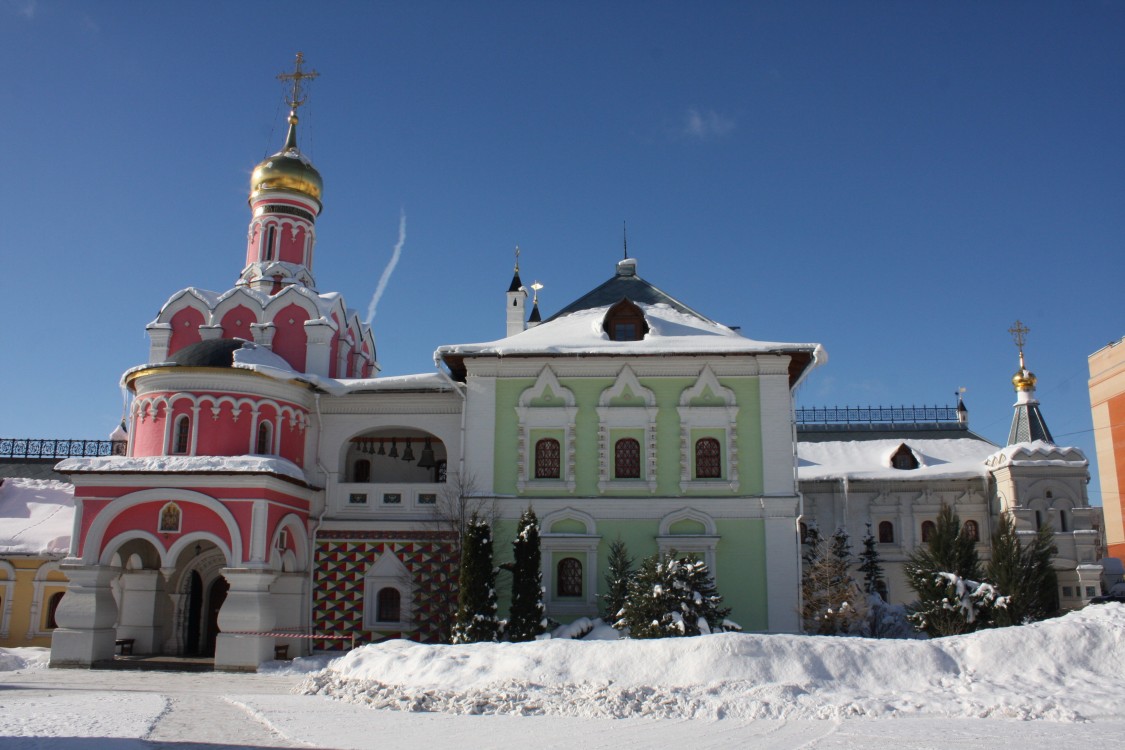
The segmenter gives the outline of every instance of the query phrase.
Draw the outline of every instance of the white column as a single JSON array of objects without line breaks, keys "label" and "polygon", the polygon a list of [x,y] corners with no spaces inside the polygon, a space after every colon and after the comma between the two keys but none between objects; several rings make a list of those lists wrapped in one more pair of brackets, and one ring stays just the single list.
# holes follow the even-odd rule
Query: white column
[{"label": "white column", "polygon": [[156,622],[156,612],[158,599],[163,592],[163,585],[160,571],[154,570],[129,571],[122,575],[123,587],[121,593],[120,615],[117,630],[117,638],[130,638],[135,640],[133,651],[138,654],[147,654],[158,653],[163,640],[162,630]]},{"label": "white column", "polygon": [[167,360],[169,343],[172,333],[172,326],[168,323],[153,323],[146,326],[150,339],[150,353],[148,359],[149,363],[159,363]]},{"label": "white column", "polygon": [[764,522],[765,528],[766,552],[765,558],[766,571],[768,631],[772,633],[800,633],[798,592],[800,585],[797,557],[798,551],[795,518],[766,518]]},{"label": "white column", "polygon": [[278,575],[272,571],[226,568],[221,571],[230,586],[227,596],[218,614],[218,625],[220,632],[217,637],[215,663],[215,669],[238,671],[254,671],[258,665],[273,658],[275,637],[269,636],[235,634],[239,632],[261,633],[273,631],[277,617],[269,587]]},{"label": "white column", "polygon": [[335,330],[326,320],[308,320],[304,324],[307,341],[305,372],[325,377],[329,377],[329,366],[331,351],[331,340]]},{"label": "white column", "polygon": [[795,446],[793,440],[791,405],[792,396],[788,382],[789,356],[761,356],[759,360],[761,374],[759,378],[762,450],[763,495],[791,495],[796,492],[793,467]]},{"label": "white column", "polygon": [[80,564],[63,564],[61,568],[68,578],[68,588],[55,614],[58,625],[52,636],[51,666],[90,666],[97,661],[114,659],[116,633],[114,628],[118,612],[111,584],[121,570],[107,566],[84,566]]}]

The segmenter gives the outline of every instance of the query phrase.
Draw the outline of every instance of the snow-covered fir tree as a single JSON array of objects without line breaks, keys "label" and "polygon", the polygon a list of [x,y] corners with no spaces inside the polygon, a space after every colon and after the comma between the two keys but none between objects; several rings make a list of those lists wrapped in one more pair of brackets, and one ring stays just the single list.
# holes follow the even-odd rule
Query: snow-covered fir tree
[{"label": "snow-covered fir tree", "polygon": [[918,601],[911,606],[910,620],[916,627],[933,637],[966,633],[985,627],[994,606],[1005,604],[992,586],[983,582],[975,541],[963,528],[958,516],[951,506],[943,504],[939,512],[932,537],[911,554],[904,567],[909,584],[918,595]]},{"label": "snow-covered fir tree", "polygon": [[997,626],[1016,625],[1043,619],[1058,611],[1057,576],[1050,562],[1055,550],[1052,530],[1044,524],[1026,543],[1021,543],[1010,514],[1001,514],[992,537],[991,558],[986,569],[986,578],[1008,598],[1007,606],[994,612],[994,621]]},{"label": "snow-covered fir tree", "polygon": [[806,633],[826,635],[860,634],[866,630],[867,600],[849,573],[850,557],[850,542],[845,530],[837,529],[827,545],[818,533],[814,536],[810,528],[808,548],[802,570],[802,624]]},{"label": "snow-covered fir tree", "polygon": [[739,627],[725,620],[730,610],[721,606],[722,596],[718,594],[708,566],[703,562],[692,557],[678,557],[673,554],[651,556],[643,560],[639,569],[629,583],[622,616],[614,626],[620,629],[628,628],[630,636],[634,638],[655,638],[706,634]]},{"label": "snow-covered fir tree", "polygon": [[469,521],[462,548],[457,611],[452,632],[452,642],[456,644],[498,640],[500,627],[497,617],[496,571],[493,565],[492,535],[490,525],[481,518],[475,516]]},{"label": "snow-covered fir tree", "polygon": [[531,641],[546,629],[546,620],[542,580],[539,523],[535,512],[529,506],[520,517],[516,538],[513,542],[512,589],[510,612],[507,630],[507,638],[514,642]]},{"label": "snow-covered fir tree", "polygon": [[627,597],[629,580],[633,577],[633,559],[629,556],[626,544],[619,536],[609,545],[608,570],[605,578],[606,592],[602,597],[604,611],[603,618],[606,623],[614,624],[620,617]]}]

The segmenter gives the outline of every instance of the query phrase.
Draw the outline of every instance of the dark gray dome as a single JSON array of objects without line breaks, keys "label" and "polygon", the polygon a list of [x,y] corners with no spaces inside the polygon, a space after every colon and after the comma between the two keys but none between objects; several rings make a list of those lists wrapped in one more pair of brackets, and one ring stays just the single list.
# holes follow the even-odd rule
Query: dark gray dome
[{"label": "dark gray dome", "polygon": [[249,342],[239,338],[230,339],[216,339],[201,341],[184,347],[168,358],[167,363],[184,366],[201,367],[232,368],[233,364],[233,353]]}]

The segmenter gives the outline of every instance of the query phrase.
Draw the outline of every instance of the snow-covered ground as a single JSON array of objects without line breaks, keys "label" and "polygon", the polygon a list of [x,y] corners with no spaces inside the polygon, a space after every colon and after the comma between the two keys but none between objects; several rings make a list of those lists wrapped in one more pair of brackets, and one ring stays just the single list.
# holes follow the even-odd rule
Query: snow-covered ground
[{"label": "snow-covered ground", "polygon": [[98,672],[43,669],[45,650],[1,650],[0,692],[0,747],[99,750],[111,748],[170,748],[190,741],[224,747],[382,748],[390,737],[411,747],[644,748],[682,743],[699,748],[758,746],[770,748],[1044,748],[1090,743],[1114,747],[1125,734],[1125,605],[1096,606],[1047,623],[933,641],[884,641],[820,637],[725,635],[656,641],[547,641],[450,647],[391,642],[362,648],[329,663],[324,658],[271,664],[255,675]]}]

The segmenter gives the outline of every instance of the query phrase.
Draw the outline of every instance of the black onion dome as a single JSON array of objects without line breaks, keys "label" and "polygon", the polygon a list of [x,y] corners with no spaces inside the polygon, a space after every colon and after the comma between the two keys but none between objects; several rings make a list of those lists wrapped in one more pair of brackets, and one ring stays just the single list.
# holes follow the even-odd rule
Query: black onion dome
[{"label": "black onion dome", "polygon": [[174,364],[182,366],[223,368],[231,368],[233,364],[233,353],[249,342],[239,338],[214,339],[197,342],[181,348],[166,361],[167,364]]}]

